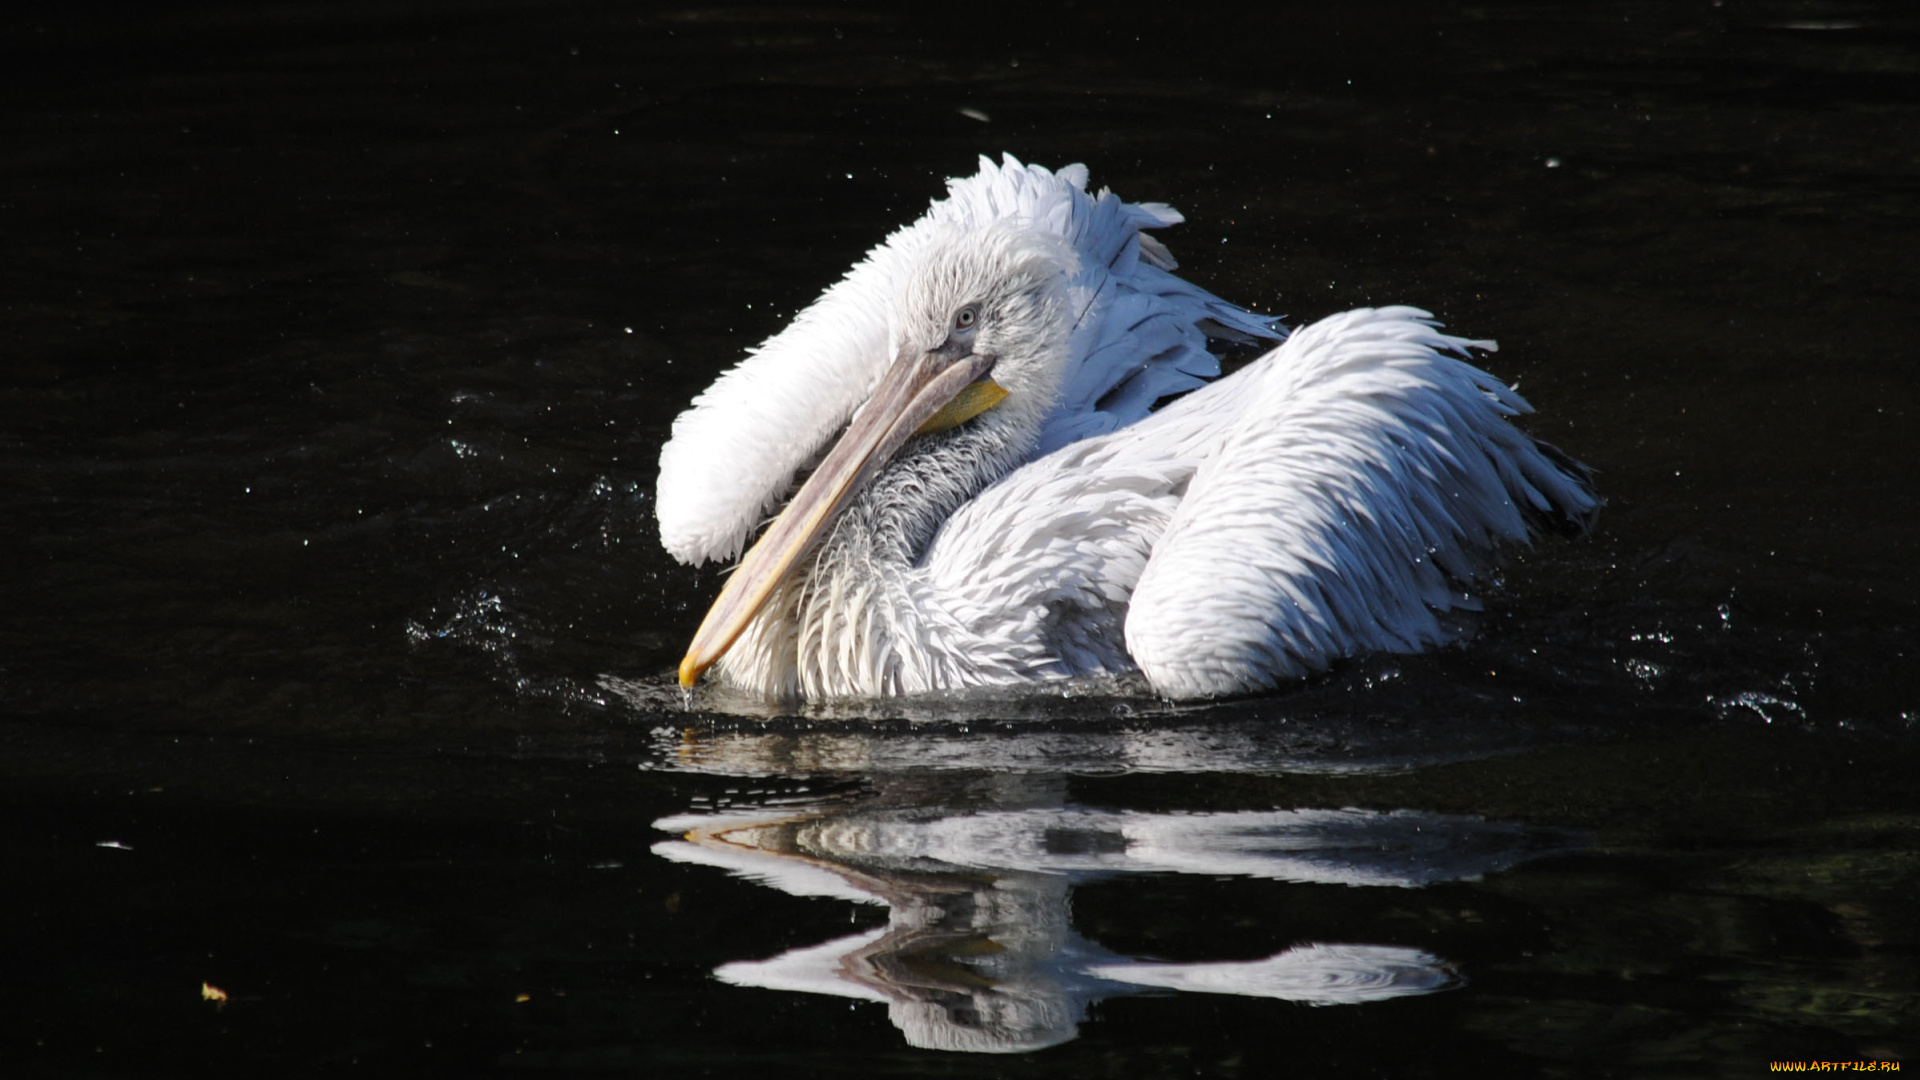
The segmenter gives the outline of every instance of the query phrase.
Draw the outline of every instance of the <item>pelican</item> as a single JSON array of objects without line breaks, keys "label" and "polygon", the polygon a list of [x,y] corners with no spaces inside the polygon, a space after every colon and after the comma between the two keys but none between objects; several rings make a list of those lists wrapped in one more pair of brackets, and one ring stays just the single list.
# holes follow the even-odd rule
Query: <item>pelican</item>
[{"label": "pelican", "polygon": [[[714,666],[723,682],[771,699],[861,698],[1136,672],[1169,700],[1264,691],[1359,653],[1417,651],[1448,639],[1445,613],[1479,608],[1474,592],[1504,546],[1526,544],[1542,528],[1587,532],[1600,506],[1587,468],[1511,423],[1531,406],[1468,357],[1495,344],[1446,335],[1428,313],[1408,306],[1347,311],[1292,332],[1178,278],[1170,251],[1146,231],[1184,220],[1172,207],[1089,193],[1084,165],[1052,171],[1007,156],[955,181],[920,220],[893,233],[813,304],[695,399],[662,449],[656,508],[663,547],[686,564],[735,559],[770,512],[782,508],[726,581],[678,669],[685,688]],[[1271,348],[1226,378],[1209,342]]]}]

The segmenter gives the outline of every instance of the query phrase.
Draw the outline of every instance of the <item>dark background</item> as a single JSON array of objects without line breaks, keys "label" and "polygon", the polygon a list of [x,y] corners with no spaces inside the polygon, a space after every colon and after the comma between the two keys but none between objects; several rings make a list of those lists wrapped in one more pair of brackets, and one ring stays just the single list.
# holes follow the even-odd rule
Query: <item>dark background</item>
[{"label": "dark background", "polygon": [[[5,864],[0,1069],[126,1076],[177,1064],[270,1073],[555,1071],[1166,1074],[1297,1067],[1379,1073],[1752,1074],[1770,1058],[1912,1056],[1920,866],[1920,693],[1916,693],[1914,225],[1920,214],[1920,24],[1898,3],[1272,4],[1253,17],[1160,6],[658,8],[600,3],[30,5],[0,15],[0,856]],[[1467,987],[1431,998],[1336,1010],[1197,996],[1109,1002],[1066,1047],[1013,1059],[909,1051],[877,1008],[718,985],[707,971],[848,931],[848,905],[793,898],[651,856],[652,821],[739,785],[674,750],[770,723],[681,710],[668,674],[720,577],[666,559],[649,517],[657,446],[689,397],[987,153],[1053,166],[1079,161],[1128,199],[1173,202],[1190,222],[1161,234],[1194,282],[1297,323],[1358,305],[1410,301],[1503,348],[1486,362],[1541,409],[1529,428],[1595,465],[1609,504],[1598,536],[1514,559],[1473,642],[1420,658],[1367,658],[1281,695],[1128,724],[1286,726],[1300,738],[1270,758],[1150,775],[1058,763],[1069,801],[1154,811],[1307,806],[1413,808],[1592,831],[1588,853],[1409,894],[1169,878],[1092,887],[1075,896],[1082,933],[1138,954],[1232,957],[1395,927],[1464,968]],[[980,706],[978,744],[1038,729],[1097,740],[1114,723],[1065,706]],[[903,761],[959,720],[908,713],[915,723],[771,720],[797,740],[824,722]],[[846,765],[780,773],[853,798],[917,782]],[[1341,746],[1386,747],[1343,773]],[[221,1010],[199,1000],[202,980],[233,994]],[[928,806],[957,805],[925,776]]]}]

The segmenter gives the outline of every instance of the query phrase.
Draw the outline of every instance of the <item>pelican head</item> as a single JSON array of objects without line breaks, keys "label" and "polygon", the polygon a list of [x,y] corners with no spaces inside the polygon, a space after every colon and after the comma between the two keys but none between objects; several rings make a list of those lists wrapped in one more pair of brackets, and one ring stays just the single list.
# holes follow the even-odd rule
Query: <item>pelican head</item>
[{"label": "pelican head", "polygon": [[952,226],[934,232],[902,281],[890,316],[892,361],[832,448],[734,571],[698,630],[679,669],[680,684],[689,687],[736,642],[770,598],[826,536],[843,510],[916,438],[935,437],[965,424],[977,445],[956,462],[973,471],[964,486],[987,482],[1018,464],[1036,445],[1042,423],[1057,400],[1069,358],[1071,283],[1079,266],[1076,254],[1061,238],[1016,221],[970,229]]}]

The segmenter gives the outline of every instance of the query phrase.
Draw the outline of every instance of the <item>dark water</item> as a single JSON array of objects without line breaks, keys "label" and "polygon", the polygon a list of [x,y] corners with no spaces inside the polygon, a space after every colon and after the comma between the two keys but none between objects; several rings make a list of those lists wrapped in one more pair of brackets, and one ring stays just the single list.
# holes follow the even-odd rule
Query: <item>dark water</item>
[{"label": "dark water", "polygon": [[[35,1075],[605,1072],[784,1075],[1754,1075],[1774,1059],[1911,1060],[1920,1048],[1920,606],[1913,247],[1920,206],[1920,21],[1896,3],[1317,6],[1230,24],[1166,7],[648,10],[620,4],[42,5],[0,16],[0,647],[1,1072]],[[672,564],[649,515],[657,447],[688,398],[986,151],[1053,165],[1082,161],[1128,199],[1174,202],[1191,222],[1164,235],[1194,281],[1303,322],[1354,305],[1409,301],[1503,347],[1488,363],[1542,409],[1530,428],[1596,465],[1609,503],[1597,537],[1516,557],[1471,643],[1417,658],[1366,658],[1280,695],[1187,710],[1099,691],[764,719],[681,708],[669,674],[719,578]]]}]

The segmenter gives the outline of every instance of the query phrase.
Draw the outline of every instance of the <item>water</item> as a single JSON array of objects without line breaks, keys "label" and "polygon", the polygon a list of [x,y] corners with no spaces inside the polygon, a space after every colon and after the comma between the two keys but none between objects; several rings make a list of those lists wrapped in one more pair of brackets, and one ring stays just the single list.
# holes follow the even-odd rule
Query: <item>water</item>
[{"label": "water", "polygon": [[[130,1075],[174,1063],[242,1071],[1265,1075],[1280,1066],[1338,1074],[1753,1074],[1771,1060],[1910,1060],[1920,1028],[1916,530],[1908,523],[1916,407],[1910,336],[1920,24],[1895,4],[1421,5],[1277,13],[1225,29],[1138,11],[682,10],[501,4],[38,9],[0,24],[9,148],[0,161],[0,521],[0,763],[9,982],[0,1051],[10,1073]],[[1299,322],[1359,304],[1412,301],[1503,347],[1488,363],[1540,406],[1531,428],[1597,466],[1608,503],[1598,537],[1516,556],[1467,644],[1419,657],[1368,657],[1272,697],[1173,710],[1118,686],[763,718],[706,689],[685,709],[670,674],[719,577],[674,566],[654,543],[650,504],[656,450],[688,397],[986,151],[1057,165],[1078,159],[1127,198],[1173,202],[1190,222],[1164,235],[1194,281]]]}]

